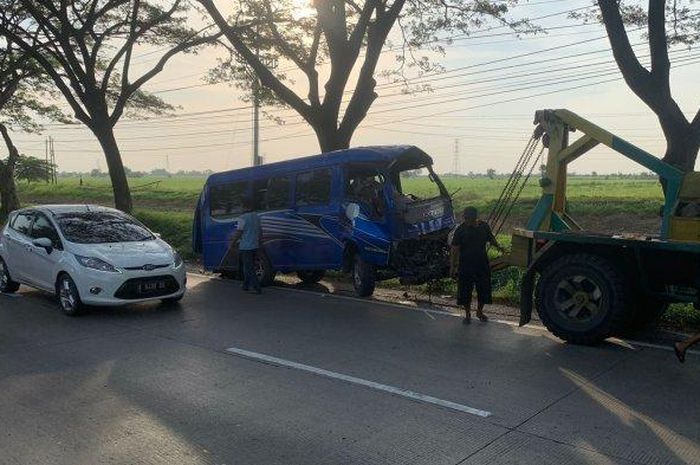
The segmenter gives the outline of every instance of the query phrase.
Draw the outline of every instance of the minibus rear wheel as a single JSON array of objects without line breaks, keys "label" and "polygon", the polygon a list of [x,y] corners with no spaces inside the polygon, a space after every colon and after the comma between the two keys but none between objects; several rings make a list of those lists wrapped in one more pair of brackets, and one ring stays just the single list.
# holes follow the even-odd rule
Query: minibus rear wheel
[{"label": "minibus rear wheel", "polygon": [[319,282],[324,277],[325,273],[323,270],[305,270],[301,271],[297,271],[297,275],[302,282],[306,284],[314,284]]},{"label": "minibus rear wheel", "polygon": [[376,281],[376,273],[374,265],[365,262],[359,254],[355,254],[353,261],[352,277],[355,290],[360,297],[368,297],[372,295],[375,289]]}]

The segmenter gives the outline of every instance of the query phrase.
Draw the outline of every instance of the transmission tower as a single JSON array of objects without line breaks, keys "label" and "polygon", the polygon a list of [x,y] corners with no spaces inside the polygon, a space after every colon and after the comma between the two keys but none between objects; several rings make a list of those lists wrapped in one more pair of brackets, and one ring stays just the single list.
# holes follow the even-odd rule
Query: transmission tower
[{"label": "transmission tower", "polygon": [[453,167],[453,174],[457,175],[461,174],[461,163],[460,158],[459,139],[455,139],[454,144]]}]

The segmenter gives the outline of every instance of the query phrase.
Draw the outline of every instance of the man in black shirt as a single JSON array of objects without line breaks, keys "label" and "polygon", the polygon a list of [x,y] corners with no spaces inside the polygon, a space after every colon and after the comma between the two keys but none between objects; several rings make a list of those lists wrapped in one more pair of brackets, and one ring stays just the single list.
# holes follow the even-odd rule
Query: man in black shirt
[{"label": "man in black shirt", "polygon": [[466,207],[463,214],[465,220],[455,231],[451,243],[453,250],[451,262],[451,275],[458,277],[458,305],[463,305],[466,313],[463,323],[468,325],[471,321],[471,303],[473,290],[476,286],[478,301],[476,314],[480,321],[485,322],[489,320],[483,312],[484,305],[492,303],[490,266],[485,246],[489,243],[502,252],[506,252],[497,242],[488,224],[477,220],[477,210],[472,207]]}]

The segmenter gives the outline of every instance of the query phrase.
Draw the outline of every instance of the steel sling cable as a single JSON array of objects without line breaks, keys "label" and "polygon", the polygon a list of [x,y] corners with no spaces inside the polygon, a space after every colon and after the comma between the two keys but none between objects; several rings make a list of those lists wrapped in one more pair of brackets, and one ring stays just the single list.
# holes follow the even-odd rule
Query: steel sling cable
[{"label": "steel sling cable", "polygon": [[529,163],[534,153],[535,145],[533,145],[527,155],[525,159],[522,168],[518,172],[509,187],[506,196],[501,204],[497,213],[493,219],[493,225],[494,227],[500,222],[503,215],[512,201],[512,198],[517,187],[523,175],[525,169]]},{"label": "steel sling cable", "polygon": [[522,177],[523,173],[530,161],[536,148],[538,140],[533,134],[521,158],[516,166],[516,168],[505,186],[501,197],[488,221],[490,226],[494,226],[498,224],[502,215],[507,208],[512,198],[514,192],[518,185],[519,181]]},{"label": "steel sling cable", "polygon": [[498,235],[501,231],[506,222],[510,215],[515,204],[519,199],[533,172],[535,168],[541,159],[545,148],[544,144],[540,150],[534,161],[530,167],[527,175],[521,184],[506,213],[501,222],[495,231],[494,235]]},{"label": "steel sling cable", "polygon": [[527,155],[532,149],[532,145],[535,143],[534,136],[531,137],[518,160],[506,184],[502,190],[487,219],[487,223],[491,225],[493,220],[497,213],[500,208],[501,204],[504,200],[504,197],[510,186],[518,171],[523,169],[523,162]]}]

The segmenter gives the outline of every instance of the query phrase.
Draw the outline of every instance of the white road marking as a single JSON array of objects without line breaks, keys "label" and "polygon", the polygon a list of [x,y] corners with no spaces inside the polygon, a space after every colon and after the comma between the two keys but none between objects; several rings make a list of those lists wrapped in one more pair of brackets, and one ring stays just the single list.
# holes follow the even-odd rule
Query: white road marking
[{"label": "white road marking", "polygon": [[[637,346],[641,347],[667,351],[671,352],[675,352],[674,347],[670,345],[664,345],[633,340],[627,340],[623,339],[618,341],[623,342],[632,346]],[[691,354],[700,355],[700,351],[691,349],[686,351],[686,354]]]},{"label": "white road marking", "polygon": [[20,298],[23,297],[19,294],[1,293],[0,294],[1,296],[13,298]]},{"label": "white road marking", "polygon": [[226,349],[227,352],[247,358],[261,361],[280,366],[287,367],[311,373],[328,378],[335,379],[381,391],[407,398],[412,400],[435,405],[464,413],[478,416],[484,418],[491,416],[491,412],[470,407],[465,405],[419,393],[401,388],[391,386],[331,371],[300,363],[242,349],[233,347]]}]

